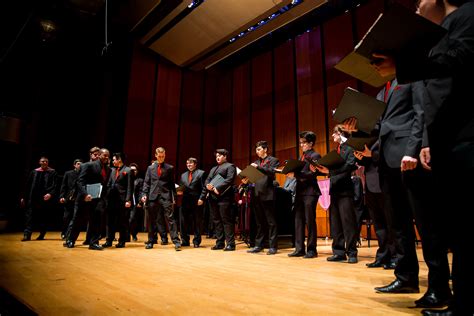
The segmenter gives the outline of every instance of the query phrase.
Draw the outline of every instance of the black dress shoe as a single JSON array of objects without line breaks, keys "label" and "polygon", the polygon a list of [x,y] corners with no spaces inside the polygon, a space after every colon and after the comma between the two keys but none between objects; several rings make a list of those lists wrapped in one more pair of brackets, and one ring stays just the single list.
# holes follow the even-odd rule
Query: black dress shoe
[{"label": "black dress shoe", "polygon": [[125,242],[120,242],[116,244],[115,247],[118,248],[124,248],[125,246]]},{"label": "black dress shoe", "polygon": [[327,261],[334,262],[347,261],[346,256],[337,255],[333,255],[329,257],[327,257]]},{"label": "black dress shoe", "polygon": [[190,246],[190,242],[183,242],[182,241],[181,246],[185,247],[183,246]]},{"label": "black dress shoe", "polygon": [[358,258],[354,256],[350,256],[347,261],[349,264],[354,264],[358,263]]},{"label": "black dress shoe", "polygon": [[61,239],[64,240],[66,239],[66,235],[65,234],[61,234]]},{"label": "black dress shoe", "polygon": [[195,248],[199,248],[201,246],[198,244],[193,244],[194,249]]},{"label": "black dress shoe", "polygon": [[161,243],[161,245],[168,245],[168,240],[162,240]]},{"label": "black dress shoe", "polygon": [[267,255],[275,255],[277,252],[277,248],[269,248],[268,252],[267,250]]},{"label": "black dress shoe", "polygon": [[391,262],[389,263],[383,264],[383,269],[388,270],[392,270],[396,268],[396,264],[395,262]]},{"label": "black dress shoe", "polygon": [[146,243],[145,245],[145,249],[152,249],[153,247],[153,243]]},{"label": "black dress shoe", "polygon": [[132,235],[132,240],[133,242],[137,242],[138,240],[136,235],[134,235],[133,237]]},{"label": "black dress shoe", "polygon": [[262,247],[255,247],[246,251],[248,252],[246,253],[258,253],[264,250]]},{"label": "black dress shoe", "polygon": [[23,239],[21,239],[22,243],[24,241],[30,241],[31,239],[31,234],[27,233],[25,233]]},{"label": "black dress shoe", "polygon": [[449,291],[445,294],[443,294],[437,293],[433,291],[428,291],[419,299],[415,301],[415,303],[417,307],[426,308],[438,308],[448,306],[450,302],[452,299],[452,295]]},{"label": "black dress shoe", "polygon": [[383,267],[384,264],[382,262],[378,261],[373,261],[375,262],[368,263],[365,265],[369,268],[374,268]]},{"label": "black dress shoe", "polygon": [[212,247],[211,250],[220,250],[224,249],[224,246],[222,245],[216,245]]},{"label": "black dress shoe", "polygon": [[74,248],[74,243],[71,241],[67,241],[67,240],[63,243],[63,247],[72,248]]},{"label": "black dress shoe", "polygon": [[38,240],[43,240],[46,238],[44,238],[46,233],[40,233],[40,235],[35,239]]},{"label": "black dress shoe", "polygon": [[83,245],[90,245],[90,241],[89,240],[85,240],[82,244]]},{"label": "black dress shoe", "polygon": [[288,257],[301,257],[305,256],[305,253],[303,252],[299,252],[295,250],[294,252],[288,254]]},{"label": "black dress shoe", "polygon": [[107,241],[101,246],[104,248],[112,247],[112,242],[108,241]]},{"label": "black dress shoe", "polygon": [[235,251],[236,248],[235,245],[228,245],[222,250],[227,251]]},{"label": "black dress shoe", "polygon": [[97,243],[93,243],[95,244],[90,244],[89,247],[90,250],[103,250],[104,248],[100,245]]},{"label": "black dress shoe", "polygon": [[176,243],[175,246],[175,251],[181,251],[181,244],[180,243]]},{"label": "black dress shoe", "polygon": [[421,311],[422,315],[427,316],[451,316],[455,315],[454,311],[448,307],[449,308],[441,310],[439,309],[425,309]]},{"label": "black dress shoe", "polygon": [[386,286],[373,288],[378,292],[381,293],[419,293],[419,289],[418,285],[413,285],[404,283],[398,279]]},{"label": "black dress shoe", "polygon": [[315,251],[311,251],[311,250],[307,252],[303,257],[304,258],[315,258],[317,257],[317,253]]}]

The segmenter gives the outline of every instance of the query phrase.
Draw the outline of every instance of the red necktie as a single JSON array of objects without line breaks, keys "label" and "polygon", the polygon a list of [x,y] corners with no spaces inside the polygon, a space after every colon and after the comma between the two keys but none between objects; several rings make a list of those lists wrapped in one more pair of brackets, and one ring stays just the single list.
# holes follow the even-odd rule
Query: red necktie
[{"label": "red necktie", "polygon": [[341,144],[339,144],[337,148],[337,153],[340,154],[340,150]]},{"label": "red necktie", "polygon": [[260,161],[260,166],[264,166],[265,162],[265,159],[264,159]]},{"label": "red necktie", "polygon": [[158,166],[157,173],[160,178],[162,174],[161,165],[162,164],[158,164]]},{"label": "red necktie", "polygon": [[115,178],[116,180],[119,176],[119,170],[117,167],[115,174]]},{"label": "red necktie", "polygon": [[305,159],[305,155],[303,154],[300,159],[302,161],[306,160]]},{"label": "red necktie", "polygon": [[102,166],[102,169],[101,174],[104,181],[106,180],[106,173],[105,166]]},{"label": "red necktie", "polygon": [[388,96],[389,91],[391,87],[391,83],[390,81],[386,83],[384,98],[384,102],[387,102]]},{"label": "red necktie", "polygon": [[189,171],[188,180],[189,185],[192,181],[192,173],[193,172]]}]

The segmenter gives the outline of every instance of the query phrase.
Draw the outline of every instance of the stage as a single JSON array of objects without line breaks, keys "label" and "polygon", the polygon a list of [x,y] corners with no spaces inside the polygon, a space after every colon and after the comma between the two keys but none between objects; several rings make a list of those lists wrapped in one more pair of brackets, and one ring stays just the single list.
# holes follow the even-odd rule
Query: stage
[{"label": "stage", "polygon": [[139,241],[128,243],[124,249],[110,248],[100,251],[92,251],[81,244],[85,234],[80,235],[77,245],[74,249],[63,248],[58,232],[47,233],[45,241],[35,241],[38,233],[34,233],[30,242],[20,242],[23,233],[0,233],[0,287],[39,315],[100,315],[123,314],[146,315],[361,315],[420,315],[421,309],[414,308],[414,301],[425,292],[427,283],[427,268],[422,260],[421,247],[417,246],[420,265],[420,294],[376,294],[373,287],[389,284],[394,279],[393,271],[380,268],[367,268],[364,264],[373,261],[377,243],[372,240],[370,249],[365,241],[359,249],[359,264],[327,262],[326,258],[331,255],[330,240],[318,239],[319,257],[314,259],[290,258],[286,255],[294,249],[290,248],[280,249],[276,255],[270,256],[264,253],[248,254],[246,244],[238,244],[235,252],[211,251],[214,240],[203,238],[202,248],[183,247],[181,252],[176,252],[173,245],[157,245],[148,251],[144,247],[145,233],[139,234]]}]

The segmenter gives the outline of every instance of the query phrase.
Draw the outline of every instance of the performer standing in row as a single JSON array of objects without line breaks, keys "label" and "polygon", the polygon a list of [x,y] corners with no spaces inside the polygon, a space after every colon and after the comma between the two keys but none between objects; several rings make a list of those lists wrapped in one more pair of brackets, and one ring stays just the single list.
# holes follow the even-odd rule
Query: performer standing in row
[{"label": "performer standing in row", "polygon": [[[304,166],[300,171],[287,173],[287,177],[296,177],[295,215],[295,251],[287,255],[290,257],[297,257],[312,258],[317,257],[316,242],[317,235],[316,218],[316,205],[321,193],[317,181],[317,173],[310,170],[310,161],[320,159],[321,155],[313,150],[316,139],[316,135],[311,131],[304,131],[299,134],[299,142],[302,153],[300,160],[305,162]],[[307,249],[305,252],[305,225],[307,225],[308,234]]]},{"label": "performer standing in row", "polygon": [[74,168],[73,170],[66,171],[64,175],[60,191],[60,198],[59,202],[64,205],[63,225],[61,235],[61,239],[65,239],[67,234],[69,223],[74,213],[74,208],[75,202],[77,195],[77,181],[82,161],[81,159],[75,159],[73,164]]},{"label": "performer standing in row", "polygon": [[[227,161],[228,151],[225,149],[217,149],[215,153],[217,164],[218,165],[212,168],[206,181],[198,203],[202,205],[204,200],[208,198],[212,219],[214,223],[215,235],[217,239],[215,245],[210,249],[215,250],[224,249],[224,251],[235,251],[234,222],[232,212],[232,205],[234,197],[234,193],[232,188],[236,173],[236,167]],[[220,176],[222,181],[215,181]]]},{"label": "performer standing in row", "polygon": [[[275,187],[273,183],[275,179],[275,170],[279,165],[279,160],[276,158],[268,155],[268,145],[266,141],[260,141],[256,143],[255,148],[258,158],[252,165],[265,175],[255,183],[254,207],[255,220],[256,218],[257,231],[254,248],[247,251],[250,253],[257,253],[263,251],[264,247],[265,229],[263,228],[268,228],[269,249],[267,253],[269,255],[274,255],[277,251],[277,233],[278,235],[277,223],[275,211]],[[241,181],[247,183],[249,179],[245,178]]]},{"label": "performer standing in row", "polygon": [[147,221],[148,239],[145,248],[150,250],[156,242],[156,231],[160,234],[162,246],[168,244],[165,216],[169,225],[170,236],[177,252],[181,250],[181,245],[178,233],[177,224],[173,216],[176,197],[176,190],[174,182],[174,166],[165,163],[165,149],[159,146],[155,151],[156,162],[148,167],[144,181],[141,201],[144,203],[148,202],[148,216]]},{"label": "performer standing in row", "polygon": [[181,176],[179,183],[184,188],[182,192],[183,196],[180,215],[181,215],[181,232],[182,246],[190,246],[190,239],[189,232],[193,227],[194,235],[193,242],[194,248],[198,248],[201,243],[201,238],[203,214],[203,207],[198,205],[199,197],[203,189],[205,179],[203,170],[197,169],[197,159],[192,157],[187,159],[186,164],[188,171],[184,172]]}]

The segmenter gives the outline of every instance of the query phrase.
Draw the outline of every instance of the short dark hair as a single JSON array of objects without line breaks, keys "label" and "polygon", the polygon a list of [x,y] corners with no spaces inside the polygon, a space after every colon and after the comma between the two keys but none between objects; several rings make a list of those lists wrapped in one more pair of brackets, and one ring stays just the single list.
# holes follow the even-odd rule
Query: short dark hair
[{"label": "short dark hair", "polygon": [[96,147],[92,147],[89,151],[90,154],[97,152],[101,150],[99,147],[95,146]]},{"label": "short dark hair", "polygon": [[188,162],[188,161],[197,165],[197,159],[193,157],[189,157],[186,161]]},{"label": "short dark hair", "polygon": [[79,162],[82,163],[83,162],[82,159],[75,159],[73,165],[74,165]]},{"label": "short dark hair", "polygon": [[219,154],[227,157],[229,153],[226,149],[220,148],[222,149],[217,149],[215,150],[215,154]]},{"label": "short dark hair", "polygon": [[118,153],[114,153],[112,156],[123,161],[125,161],[126,157],[124,153],[120,152],[116,152]]},{"label": "short dark hair", "polygon": [[316,134],[314,132],[310,131],[303,131],[299,133],[299,138],[304,138],[307,142],[311,142],[314,145],[316,141]]},{"label": "short dark hair", "polygon": [[135,166],[138,171],[138,164],[134,162],[132,162],[131,164],[130,162],[130,167],[134,166],[134,168]]},{"label": "short dark hair", "polygon": [[345,129],[344,125],[340,124],[336,125],[333,130],[335,131],[333,132],[338,132],[343,136],[347,138],[350,137],[351,134],[352,133]]},{"label": "short dark hair", "polygon": [[264,149],[268,149],[268,145],[267,141],[258,141],[255,146],[255,148],[262,147]]}]

